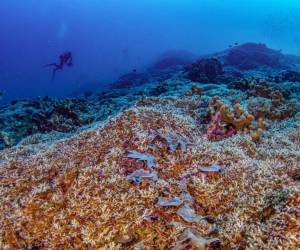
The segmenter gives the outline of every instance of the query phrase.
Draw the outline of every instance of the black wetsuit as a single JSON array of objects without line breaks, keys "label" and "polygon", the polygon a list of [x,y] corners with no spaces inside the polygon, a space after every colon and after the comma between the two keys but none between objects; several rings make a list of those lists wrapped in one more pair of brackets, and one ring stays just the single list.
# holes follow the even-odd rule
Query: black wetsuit
[{"label": "black wetsuit", "polygon": [[62,70],[65,64],[67,66],[72,66],[73,62],[72,53],[70,52],[66,52],[63,54],[59,56],[60,60],[59,64],[53,63],[45,65],[45,67],[54,67],[53,70],[52,76],[52,80],[54,80],[55,76],[57,70]]}]

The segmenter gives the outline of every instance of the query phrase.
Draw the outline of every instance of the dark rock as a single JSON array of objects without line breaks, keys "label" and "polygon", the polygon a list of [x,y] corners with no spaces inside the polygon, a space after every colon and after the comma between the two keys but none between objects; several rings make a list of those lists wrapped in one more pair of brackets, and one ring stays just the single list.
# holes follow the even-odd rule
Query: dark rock
[{"label": "dark rock", "polygon": [[267,66],[273,68],[279,68],[282,66],[282,62],[285,56],[279,51],[268,48],[265,44],[247,43],[246,44],[240,45],[228,50],[224,57],[224,64],[227,66],[233,66],[238,68],[242,70],[247,70],[254,69],[258,68],[262,66]]},{"label": "dark rock", "polygon": [[201,59],[194,63],[186,67],[187,76],[191,81],[198,82],[207,83],[212,82],[216,82],[216,78],[222,74],[223,74],[223,70],[222,65],[216,58],[208,58],[204,59]]},{"label": "dark rock", "polygon": [[55,112],[68,119],[70,119],[74,121],[75,121],[76,124],[79,120],[79,118],[77,114],[73,111],[61,104],[57,104],[59,105],[55,105],[54,108]]},{"label": "dark rock", "polygon": [[20,121],[23,120],[26,116],[27,115],[15,113],[14,115],[13,113],[13,117],[16,121]]},{"label": "dark rock", "polygon": [[121,97],[126,95],[127,92],[122,89],[123,90],[117,89],[119,90],[114,90],[110,92],[104,92],[97,94],[97,96],[98,100],[105,101],[110,101],[112,99]]},{"label": "dark rock", "polygon": [[40,109],[41,107],[41,103],[38,101],[35,100],[27,103],[24,103],[23,106],[24,108],[29,107],[35,108],[36,109]]},{"label": "dark rock", "polygon": [[12,100],[10,104],[13,105],[17,104],[18,100],[13,100],[13,102]]},{"label": "dark rock", "polygon": [[278,83],[283,82],[300,82],[300,72],[289,70],[287,70],[280,73],[276,76],[271,79],[275,80],[273,81]]},{"label": "dark rock", "polygon": [[220,82],[228,84],[232,82],[237,81],[242,78],[243,78],[243,74],[238,71],[232,71],[226,72],[226,71],[221,75],[217,76],[216,81],[216,82]]},{"label": "dark rock", "polygon": [[92,96],[93,92],[89,90],[86,90],[84,93],[84,97],[87,98],[91,96]]},{"label": "dark rock", "polygon": [[152,96],[158,96],[168,91],[168,88],[166,86],[162,85],[159,85],[154,88],[150,90],[149,95]]}]

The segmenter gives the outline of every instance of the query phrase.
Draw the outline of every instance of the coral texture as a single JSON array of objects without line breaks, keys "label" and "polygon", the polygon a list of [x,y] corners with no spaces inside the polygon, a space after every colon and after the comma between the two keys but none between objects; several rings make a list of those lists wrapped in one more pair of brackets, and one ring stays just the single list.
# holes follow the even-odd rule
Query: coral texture
[{"label": "coral texture", "polygon": [[186,67],[187,75],[188,79],[189,79],[195,82],[205,82],[203,83],[211,82],[215,82],[217,77],[223,73],[223,68],[221,63],[215,58],[210,58],[208,59],[201,59],[194,63]]},{"label": "coral texture", "polygon": [[[289,128],[284,122],[285,129],[279,133],[277,126],[267,129],[272,131],[272,136],[264,138],[259,145],[254,144],[248,135],[240,134],[219,142],[208,141],[189,111],[195,101],[188,98],[184,101],[174,98],[152,98],[128,110],[102,126],[83,132],[71,138],[55,142],[51,145],[19,145],[17,151],[13,148],[2,151],[0,158],[1,193],[0,220],[0,245],[2,249],[157,249],[193,247],[218,247],[224,249],[274,249],[278,247],[285,249],[294,249],[300,243],[299,216],[299,187],[296,172],[300,158],[299,151],[300,136],[296,127]],[[155,157],[155,170],[158,174],[155,178],[143,178],[137,183],[130,181],[127,177],[137,169],[145,177],[152,171],[145,162]],[[221,110],[225,119],[234,119],[221,108]],[[125,172],[129,160],[134,168]],[[235,109],[235,116],[242,112],[238,105]],[[249,124],[245,121],[237,124]],[[165,206],[158,206],[162,201]]]},{"label": "coral texture", "polygon": [[[29,100],[19,100],[0,107],[0,150],[0,178],[0,249],[29,249],[33,250],[54,249],[122,249],[128,250],[177,249],[294,249],[299,249],[300,243],[300,174],[299,170],[300,152],[300,91],[297,83],[267,81],[269,73],[273,76],[293,65],[286,62],[292,58],[258,44],[247,44],[236,48],[247,54],[241,65],[227,65],[224,61],[231,50],[224,51],[200,60],[188,69],[170,67],[132,74],[123,76],[109,89],[96,93],[87,92],[84,96],[70,99],[56,100],[46,97]],[[249,71],[242,68],[253,63],[258,66]],[[261,55],[259,59],[253,59],[251,55]],[[191,81],[190,75],[200,82]]]},{"label": "coral texture", "polygon": [[227,105],[219,101],[218,97],[213,97],[210,102],[209,114],[212,118],[207,130],[207,136],[209,140],[221,140],[230,137],[234,135],[239,131],[250,132],[251,136],[255,141],[259,141],[262,134],[262,130],[266,128],[266,124],[262,118],[259,119],[256,128],[253,123],[255,116],[250,115],[242,109],[240,104],[236,103],[231,111]]}]

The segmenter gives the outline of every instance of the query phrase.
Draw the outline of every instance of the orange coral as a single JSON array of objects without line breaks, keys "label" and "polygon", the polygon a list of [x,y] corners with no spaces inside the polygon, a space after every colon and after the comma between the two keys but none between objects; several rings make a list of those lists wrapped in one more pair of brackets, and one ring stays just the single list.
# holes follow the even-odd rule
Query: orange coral
[{"label": "orange coral", "polygon": [[242,109],[240,104],[238,103],[234,105],[233,110],[230,110],[228,106],[219,101],[218,97],[213,97],[210,102],[210,106],[209,113],[214,116],[208,128],[208,138],[211,139],[217,139],[217,140],[229,137],[235,134],[233,130],[240,131],[244,131],[246,132],[251,131],[251,135],[257,142],[262,135],[262,131],[267,127],[265,123],[261,118],[258,122],[257,128],[253,127],[254,116],[249,114]]}]

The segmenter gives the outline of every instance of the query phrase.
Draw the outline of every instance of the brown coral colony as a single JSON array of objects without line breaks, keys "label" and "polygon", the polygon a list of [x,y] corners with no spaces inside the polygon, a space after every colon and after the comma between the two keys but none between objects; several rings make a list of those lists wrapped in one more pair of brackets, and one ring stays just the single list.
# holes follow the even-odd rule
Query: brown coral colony
[{"label": "brown coral colony", "polygon": [[254,116],[249,114],[242,109],[240,104],[237,102],[231,111],[228,106],[220,101],[218,97],[213,97],[210,102],[209,109],[209,114],[211,118],[211,121],[207,129],[207,138],[210,140],[221,140],[230,137],[234,135],[239,131],[249,133],[254,141],[259,142],[263,130],[266,129],[266,123],[263,118],[259,118],[256,126],[253,124],[254,120]]}]

